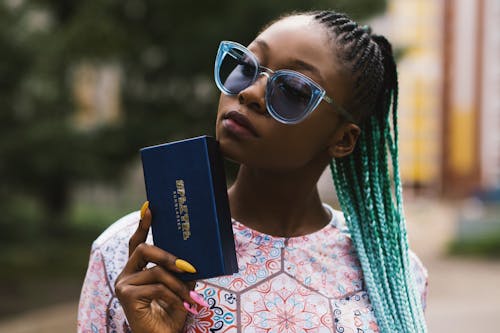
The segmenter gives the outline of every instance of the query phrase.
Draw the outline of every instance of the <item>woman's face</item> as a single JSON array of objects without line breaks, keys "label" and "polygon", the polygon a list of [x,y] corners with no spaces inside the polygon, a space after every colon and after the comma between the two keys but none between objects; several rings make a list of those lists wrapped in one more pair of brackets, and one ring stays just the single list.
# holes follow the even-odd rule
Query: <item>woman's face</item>
[{"label": "woman's face", "polygon": [[[253,167],[271,169],[293,169],[302,167],[318,159],[323,160],[327,157],[329,145],[339,126],[340,120],[333,107],[324,101],[302,122],[292,125],[283,124],[275,120],[267,113],[265,103],[265,90],[268,78],[262,74],[255,83],[242,91],[236,96],[228,96],[221,93],[216,123],[216,135],[224,155],[230,159]],[[261,65],[273,70],[286,69],[294,70],[306,75],[323,87],[328,95],[341,105],[345,102],[349,85],[343,78],[327,33],[321,25],[308,16],[292,16],[274,23],[261,33],[248,47],[257,57]],[[247,121],[254,130],[250,131],[239,125],[241,121]]]}]

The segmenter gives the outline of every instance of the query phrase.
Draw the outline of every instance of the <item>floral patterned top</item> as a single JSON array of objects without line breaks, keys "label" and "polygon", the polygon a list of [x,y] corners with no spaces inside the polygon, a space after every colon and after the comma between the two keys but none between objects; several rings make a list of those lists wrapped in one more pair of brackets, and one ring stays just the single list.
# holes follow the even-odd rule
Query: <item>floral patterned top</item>
[{"label": "floral patterned top", "polygon": [[[185,332],[369,332],[378,332],[378,326],[363,281],[362,271],[351,240],[345,226],[342,212],[334,210],[325,204],[325,208],[330,211],[332,217],[329,224],[316,232],[303,236],[288,238],[270,236],[251,229],[233,219],[233,227],[239,270],[236,274],[198,281],[195,289],[210,304],[208,308],[198,307],[198,315],[189,314],[185,326]],[[93,244],[88,269],[82,289],[78,313],[78,332],[130,332],[124,313],[114,291],[114,282],[128,259],[128,240],[135,230],[139,219],[139,213],[135,212],[124,217],[109,227]],[[412,272],[424,306],[427,292],[427,272],[417,257],[411,251],[410,255]],[[151,232],[146,242],[152,243]]]}]

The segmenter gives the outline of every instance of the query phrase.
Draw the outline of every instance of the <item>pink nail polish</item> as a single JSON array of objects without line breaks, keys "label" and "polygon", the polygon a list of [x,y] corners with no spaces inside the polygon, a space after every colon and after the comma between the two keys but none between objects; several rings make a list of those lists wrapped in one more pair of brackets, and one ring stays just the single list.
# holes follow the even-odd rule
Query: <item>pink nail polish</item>
[{"label": "pink nail polish", "polygon": [[197,293],[194,291],[190,291],[190,297],[198,304],[205,307],[209,307],[209,304],[205,301],[203,297],[202,297]]},{"label": "pink nail polish", "polygon": [[191,313],[195,315],[199,314],[198,313],[194,308],[191,308],[189,303],[185,302],[184,301],[183,305],[186,310]]}]

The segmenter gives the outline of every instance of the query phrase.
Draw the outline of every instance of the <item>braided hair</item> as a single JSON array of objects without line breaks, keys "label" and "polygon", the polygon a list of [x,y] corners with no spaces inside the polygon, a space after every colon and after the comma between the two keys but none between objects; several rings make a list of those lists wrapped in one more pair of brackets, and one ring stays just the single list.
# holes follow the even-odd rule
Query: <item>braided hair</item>
[{"label": "braided hair", "polygon": [[349,103],[344,107],[353,114],[361,128],[361,133],[354,151],[346,157],[333,159],[330,163],[332,175],[342,209],[363,270],[364,279],[375,314],[381,332],[426,332],[422,306],[410,268],[409,253],[402,199],[402,187],[399,173],[397,111],[398,87],[396,67],[390,43],[382,36],[371,35],[369,30],[360,26],[344,14],[328,11],[306,13],[325,27],[334,44],[337,58],[352,78],[353,90]]}]

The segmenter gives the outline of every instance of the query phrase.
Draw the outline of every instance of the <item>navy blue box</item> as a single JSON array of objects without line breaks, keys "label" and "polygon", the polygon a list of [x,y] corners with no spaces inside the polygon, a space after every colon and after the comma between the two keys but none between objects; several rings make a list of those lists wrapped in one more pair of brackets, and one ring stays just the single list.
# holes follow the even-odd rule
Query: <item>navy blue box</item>
[{"label": "navy blue box", "polygon": [[227,192],[226,181],[223,162],[218,143],[213,137],[201,136],[189,139],[140,149],[142,161],[147,195],[153,218],[152,223],[153,240],[155,245],[190,263],[197,269],[197,273],[178,274],[181,280],[194,280],[233,274],[238,270]]}]

